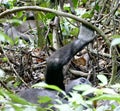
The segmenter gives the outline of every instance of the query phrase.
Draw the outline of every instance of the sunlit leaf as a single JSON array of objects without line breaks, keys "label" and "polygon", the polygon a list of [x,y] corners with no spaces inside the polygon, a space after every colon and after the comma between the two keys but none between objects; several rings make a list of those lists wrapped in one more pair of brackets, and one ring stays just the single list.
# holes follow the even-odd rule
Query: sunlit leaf
[{"label": "sunlit leaf", "polygon": [[16,26],[22,24],[23,22],[21,20],[17,19],[9,19],[5,21],[12,24],[14,24]]},{"label": "sunlit leaf", "polygon": [[120,102],[120,95],[116,94],[118,95],[107,94],[103,94],[103,95],[96,97],[95,97],[91,99],[92,101],[99,100],[114,100]]},{"label": "sunlit leaf", "polygon": [[94,94],[97,96],[103,95],[103,90],[101,89],[97,89],[96,87],[96,91],[95,89]]},{"label": "sunlit leaf", "polygon": [[120,35],[112,35],[114,36],[110,36],[113,38],[120,38]]},{"label": "sunlit leaf", "polygon": [[59,109],[59,111],[73,111],[71,107],[70,109],[70,106],[66,104],[59,105],[55,104],[55,106],[54,104],[55,108]]},{"label": "sunlit leaf", "polygon": [[86,90],[82,93],[83,96],[87,95],[91,94],[90,95],[94,94],[94,93],[96,90],[96,88],[92,87]]},{"label": "sunlit leaf", "polygon": [[51,19],[55,17],[55,14],[47,13],[46,16],[46,18]]},{"label": "sunlit leaf", "polygon": [[113,110],[116,111],[120,111],[120,106],[118,106]]},{"label": "sunlit leaf", "polygon": [[14,45],[14,41],[8,36],[7,35],[0,31],[0,41],[5,42],[7,42],[11,44],[12,45]]},{"label": "sunlit leaf", "polygon": [[111,94],[118,94],[113,90],[115,89],[105,88],[100,89],[104,92],[102,93]]},{"label": "sunlit leaf", "polygon": [[20,98],[20,97],[16,95],[11,93],[7,93],[8,95],[11,99],[12,102],[13,100],[13,102],[25,105],[29,105],[32,104],[22,98]]},{"label": "sunlit leaf", "polygon": [[109,86],[112,88],[119,88],[120,90],[120,83],[116,83],[116,84]]},{"label": "sunlit leaf", "polygon": [[115,46],[119,44],[120,44],[120,38],[116,38],[112,40],[111,45],[111,46]]},{"label": "sunlit leaf", "polygon": [[82,18],[92,18],[93,14],[92,11],[89,11],[85,13],[82,15]]},{"label": "sunlit leaf", "polygon": [[19,18],[23,16],[23,11],[20,11],[15,14],[17,14],[17,18]]},{"label": "sunlit leaf", "polygon": [[42,104],[44,103],[51,102],[53,100],[51,98],[46,95],[47,96],[41,96],[37,97],[39,98],[38,102]]},{"label": "sunlit leaf", "polygon": [[86,3],[86,2],[89,0],[81,0],[81,3],[82,1],[85,5]]},{"label": "sunlit leaf", "polygon": [[48,88],[51,89],[61,92],[63,91],[58,87],[54,85],[47,85],[47,84],[43,82],[39,82],[41,83],[38,83],[32,86],[32,87],[37,88],[42,88],[40,87],[44,88]]},{"label": "sunlit leaf", "polygon": [[94,8],[95,10],[99,11],[100,8],[98,4],[96,4]]},{"label": "sunlit leaf", "polygon": [[103,85],[107,85],[108,81],[106,76],[102,74],[98,74],[100,75],[97,75],[97,78],[101,81]]},{"label": "sunlit leaf", "polygon": [[91,88],[91,86],[87,84],[80,84],[82,85],[78,85],[74,87],[74,90],[83,91],[84,91]]},{"label": "sunlit leaf", "polygon": [[0,71],[0,79],[5,77],[5,73],[1,68]]},{"label": "sunlit leaf", "polygon": [[76,7],[77,7],[78,3],[78,0],[72,0],[73,6]]},{"label": "sunlit leaf", "polygon": [[7,57],[3,57],[2,60],[3,62],[7,62],[8,60],[8,58]]}]

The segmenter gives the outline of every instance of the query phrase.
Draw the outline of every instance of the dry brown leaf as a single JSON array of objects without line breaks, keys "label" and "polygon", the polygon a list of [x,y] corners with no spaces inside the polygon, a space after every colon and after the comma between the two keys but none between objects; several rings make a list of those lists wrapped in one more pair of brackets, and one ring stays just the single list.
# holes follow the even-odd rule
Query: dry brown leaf
[{"label": "dry brown leaf", "polygon": [[83,66],[87,65],[86,64],[86,60],[83,56],[81,57],[80,57],[76,59],[73,60],[74,63],[78,66],[82,65]]}]

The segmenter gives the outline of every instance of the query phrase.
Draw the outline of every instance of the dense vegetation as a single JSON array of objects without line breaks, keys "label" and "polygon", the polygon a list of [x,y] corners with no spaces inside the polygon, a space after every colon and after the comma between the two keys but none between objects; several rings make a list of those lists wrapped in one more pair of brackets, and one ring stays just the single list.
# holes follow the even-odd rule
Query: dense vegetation
[{"label": "dense vegetation", "polygon": [[[70,80],[75,79],[79,77],[85,77],[90,81],[92,85],[81,85],[74,87],[75,91],[72,92],[70,97],[63,92],[62,92],[68,100],[66,104],[59,100],[55,100],[60,104],[55,104],[54,107],[61,111],[84,111],[105,111],[120,111],[120,94],[119,96],[120,88],[120,23],[120,0],[67,0],[63,3],[64,0],[60,0],[63,2],[58,3],[59,0],[0,0],[0,111],[21,111],[25,110],[36,111],[44,111],[50,109],[52,110],[50,105],[46,108],[42,108],[37,105],[28,102],[16,96],[18,92],[27,88],[34,87],[48,87],[56,90],[61,92],[62,91],[54,86],[46,85],[41,84],[41,81],[44,81],[44,76],[46,68],[46,60],[54,51],[67,44],[74,40],[78,35],[79,31],[79,27],[81,23],[86,25],[90,27],[95,31],[96,35],[96,39],[75,56],[67,65],[64,71],[68,73],[64,76],[66,84]],[[48,97],[44,97],[38,101],[41,103],[45,103],[52,100]]]}]

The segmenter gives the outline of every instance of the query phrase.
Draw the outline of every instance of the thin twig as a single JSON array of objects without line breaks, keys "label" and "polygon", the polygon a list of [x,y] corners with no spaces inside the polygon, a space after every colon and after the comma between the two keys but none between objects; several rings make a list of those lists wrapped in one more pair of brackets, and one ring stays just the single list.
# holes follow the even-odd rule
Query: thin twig
[{"label": "thin twig", "polygon": [[89,74],[90,73],[86,73],[84,72],[71,69],[69,69],[70,72],[75,75],[80,76],[88,76]]}]

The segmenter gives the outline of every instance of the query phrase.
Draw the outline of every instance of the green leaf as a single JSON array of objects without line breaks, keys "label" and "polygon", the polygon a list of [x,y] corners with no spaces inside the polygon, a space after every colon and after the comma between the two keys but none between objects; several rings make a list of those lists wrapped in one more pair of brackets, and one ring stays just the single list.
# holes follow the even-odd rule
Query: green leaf
[{"label": "green leaf", "polygon": [[50,4],[49,0],[38,0],[41,7],[49,7],[50,5]]},{"label": "green leaf", "polygon": [[40,96],[37,98],[39,98],[38,102],[42,104],[45,103],[53,101],[52,100],[50,97],[46,96]]},{"label": "green leaf", "polygon": [[[11,75],[9,77],[8,75],[5,79],[5,81],[9,87],[9,83],[11,83],[11,81],[15,81],[15,77]],[[13,83],[12,84],[13,86]]]},{"label": "green leaf", "polygon": [[30,103],[16,95],[8,91],[1,89],[0,90],[0,95],[4,96],[6,98],[11,98],[7,100],[10,100],[15,103],[23,104],[24,105],[29,105],[33,103]]},{"label": "green leaf", "polygon": [[11,20],[7,20],[5,21],[14,25],[14,26],[18,26],[23,23],[21,20],[15,19],[9,19]]},{"label": "green leaf", "polygon": [[110,94],[117,94],[114,89],[108,88],[102,88],[101,91],[102,89],[103,93]]},{"label": "green leaf", "polygon": [[1,68],[0,71],[0,79],[5,77],[5,73]]},{"label": "green leaf", "polygon": [[21,81],[16,81],[13,86],[16,88],[17,87],[21,85]]},{"label": "green leaf", "polygon": [[70,34],[74,36],[78,36],[77,35],[79,31],[79,29],[78,28],[74,28],[74,29],[70,31]]},{"label": "green leaf", "polygon": [[99,5],[97,3],[94,8],[95,10],[99,11],[100,9]]},{"label": "green leaf", "polygon": [[17,103],[24,105],[32,105],[32,103],[30,103],[22,98],[20,98],[20,97],[16,95],[11,93],[7,93],[9,97],[10,97],[12,102]]},{"label": "green leaf", "polygon": [[34,88],[41,88],[42,86],[42,88],[46,86],[47,84],[43,82],[40,82],[31,86]]},{"label": "green leaf", "polygon": [[82,15],[82,18],[92,18],[93,14],[93,12],[92,11],[88,11]]},{"label": "green leaf", "polygon": [[92,101],[99,100],[114,100],[120,102],[120,95],[116,95],[108,94],[103,94],[103,95],[96,97],[95,96],[92,100],[91,98]]},{"label": "green leaf", "polygon": [[77,7],[78,3],[78,0],[72,0],[73,6],[76,7]]},{"label": "green leaf", "polygon": [[33,104],[28,102],[25,100],[21,98],[13,93],[12,93],[0,88],[0,99],[1,103],[3,106],[1,111],[10,111],[8,110],[13,111],[46,111],[44,109],[39,106]]},{"label": "green leaf", "polygon": [[78,85],[73,88],[74,90],[81,91],[85,91],[92,88],[93,87],[87,84],[80,84],[82,85]]},{"label": "green leaf", "polygon": [[20,11],[15,14],[17,14],[17,18],[21,18],[23,15],[23,11]]},{"label": "green leaf", "polygon": [[54,104],[55,108],[59,109],[59,111],[73,111],[69,105],[65,104],[59,105],[55,104],[55,106]]},{"label": "green leaf", "polygon": [[96,89],[94,92],[95,95],[98,96],[103,95],[103,90],[101,89]]},{"label": "green leaf", "polygon": [[81,3],[82,1],[85,5],[86,3],[86,2],[89,0],[81,0]]},{"label": "green leaf", "polygon": [[47,85],[47,84],[43,82],[39,82],[41,83],[38,83],[32,86],[32,87],[37,88],[42,88],[40,87],[45,88],[47,88],[55,90],[61,92],[63,92],[60,88],[54,85]]},{"label": "green leaf", "polygon": [[116,83],[116,84],[110,86],[111,88],[115,88],[120,89],[120,83]]},{"label": "green leaf", "polygon": [[98,74],[100,75],[97,75],[97,77],[102,83],[102,85],[107,85],[108,81],[106,76],[102,74]]},{"label": "green leaf", "polygon": [[116,38],[112,40],[111,45],[111,46],[115,46],[119,44],[120,44],[120,38]]},{"label": "green leaf", "polygon": [[0,30],[0,41],[4,42],[8,42],[9,44],[14,45],[14,41],[8,36],[2,32]]},{"label": "green leaf", "polygon": [[88,89],[82,93],[83,96],[91,94],[95,94],[94,93],[97,89],[93,87],[92,87]]},{"label": "green leaf", "polygon": [[113,35],[112,38],[120,38],[120,35]]},{"label": "green leaf", "polygon": [[7,57],[3,57],[2,60],[3,62],[7,62],[8,60],[8,58]]},{"label": "green leaf", "polygon": [[118,107],[115,107],[114,111],[120,111],[120,105],[116,106]]},{"label": "green leaf", "polygon": [[47,19],[51,19],[55,17],[56,15],[52,13],[47,13],[46,16]]},{"label": "green leaf", "polygon": [[23,109],[21,108],[19,108],[21,107],[15,104],[11,104],[12,108],[14,108],[15,111],[23,111]]}]

